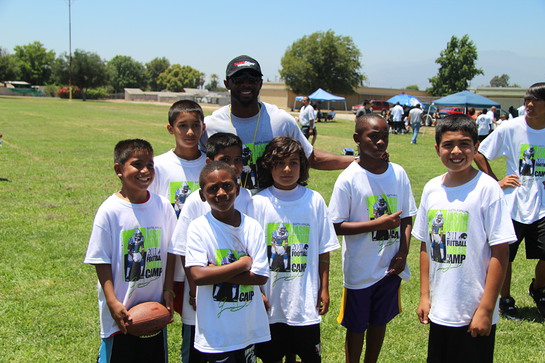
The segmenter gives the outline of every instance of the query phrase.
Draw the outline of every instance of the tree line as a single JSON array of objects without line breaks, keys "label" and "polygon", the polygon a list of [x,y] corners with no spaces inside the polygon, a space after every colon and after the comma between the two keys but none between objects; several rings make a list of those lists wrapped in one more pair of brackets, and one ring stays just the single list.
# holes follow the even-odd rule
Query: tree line
[{"label": "tree line", "polygon": [[[69,74],[71,73],[72,85],[84,91],[95,88],[104,87],[113,92],[123,92],[124,88],[136,88],[153,91],[169,90],[177,93],[186,88],[194,88],[203,87],[212,91],[223,90],[219,84],[219,76],[212,73],[209,83],[205,85],[205,74],[188,65],[172,64],[164,57],[158,57],[144,64],[135,60],[131,56],[117,55],[108,61],[101,58],[98,54],[78,49],[73,52],[70,72],[70,56],[64,53],[57,56],[53,50],[47,50],[39,40],[27,45],[15,46],[13,55],[0,46],[0,81],[23,80],[35,85],[50,85],[65,86],[69,84]],[[361,70],[361,52],[350,37],[335,34],[332,30],[317,32],[299,39],[287,48],[281,60],[280,75],[290,89],[299,94],[309,94],[320,87],[332,93],[350,94],[354,92],[355,88],[363,86],[366,76]],[[467,89],[471,80],[484,71],[476,66],[478,56],[477,47],[467,34],[460,38],[452,36],[436,61],[439,66],[438,74],[429,79],[431,87],[426,90],[435,96],[442,96]],[[500,77],[496,76],[491,83],[504,85],[509,82],[507,74]]]}]

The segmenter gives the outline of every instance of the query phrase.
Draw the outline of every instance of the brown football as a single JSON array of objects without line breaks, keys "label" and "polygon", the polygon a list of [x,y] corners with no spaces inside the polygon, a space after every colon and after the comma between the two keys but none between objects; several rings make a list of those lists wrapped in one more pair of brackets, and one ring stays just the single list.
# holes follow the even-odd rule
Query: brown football
[{"label": "brown football", "polygon": [[128,313],[132,320],[129,324],[127,330],[129,334],[137,336],[143,336],[152,335],[159,332],[162,329],[170,322],[171,318],[168,309],[163,305],[157,302],[146,302],[133,306],[128,312]]}]

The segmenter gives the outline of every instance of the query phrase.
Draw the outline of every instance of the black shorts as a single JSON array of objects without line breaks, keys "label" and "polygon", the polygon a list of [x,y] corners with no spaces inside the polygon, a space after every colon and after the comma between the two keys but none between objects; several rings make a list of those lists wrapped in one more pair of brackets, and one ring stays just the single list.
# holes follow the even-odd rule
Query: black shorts
[{"label": "black shorts", "polygon": [[[308,126],[302,126],[301,129],[302,132],[307,139],[309,139],[310,135],[310,127]],[[317,136],[317,129],[315,126],[313,129],[313,134]]]},{"label": "black shorts", "polygon": [[482,336],[472,337],[468,330],[469,326],[457,327],[449,327],[440,325],[430,322],[430,328],[428,344],[428,354],[427,363],[456,363],[460,362],[469,363],[482,363],[493,362],[496,325],[492,325],[490,336]]},{"label": "black shorts", "polygon": [[525,240],[526,256],[527,259],[536,259],[545,260],[545,218],[543,218],[530,224],[525,224],[512,220],[517,237],[517,242],[510,244],[510,262],[514,261],[519,247],[523,239]]},{"label": "black shorts", "polygon": [[238,350],[228,352],[218,353],[204,353],[209,363],[256,363],[257,361],[255,354],[255,349],[253,344],[248,347]]},{"label": "black shorts", "polygon": [[317,363],[321,362],[320,329],[320,324],[316,324],[307,326],[292,326],[282,323],[270,324],[271,337],[271,341],[256,344],[256,355],[265,363],[281,361],[283,357],[291,353],[297,354],[304,363]]},{"label": "black shorts", "polygon": [[102,339],[102,341],[97,362],[101,363],[130,362],[142,362],[159,363],[168,361],[167,335],[166,337],[167,328],[164,328],[160,333],[152,337],[146,338],[142,338],[128,334],[123,334],[119,333],[108,338]]}]

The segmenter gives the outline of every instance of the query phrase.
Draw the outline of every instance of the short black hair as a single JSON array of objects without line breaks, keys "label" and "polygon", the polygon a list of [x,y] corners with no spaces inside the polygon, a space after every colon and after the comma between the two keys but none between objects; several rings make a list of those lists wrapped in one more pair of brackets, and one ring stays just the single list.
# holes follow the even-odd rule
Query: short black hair
[{"label": "short black hair", "polygon": [[212,135],[209,138],[206,145],[206,155],[210,160],[214,160],[214,159],[220,152],[226,148],[234,146],[238,147],[242,150],[242,142],[240,138],[236,135],[231,133],[220,132]]},{"label": "short black hair", "polygon": [[359,134],[360,134],[362,130],[363,124],[369,123],[372,119],[376,119],[385,121],[384,118],[378,115],[374,114],[365,114],[361,113],[363,114],[359,114],[356,116],[355,125],[355,132]]},{"label": "short black hair", "polygon": [[237,177],[234,169],[226,163],[221,161],[212,161],[204,166],[204,167],[201,171],[199,178],[199,184],[200,188],[204,190],[206,176],[215,171],[221,170],[225,170],[229,172],[234,183],[237,184]]},{"label": "short black hair", "polygon": [[473,141],[475,145],[478,141],[478,132],[476,122],[470,116],[463,114],[452,114],[448,116],[437,121],[435,139],[437,145],[440,145],[442,138],[443,134],[450,131],[453,132],[460,131],[468,133]]},{"label": "short black hair", "polygon": [[184,112],[189,113],[193,113],[197,114],[201,122],[205,121],[204,120],[204,114],[202,109],[199,104],[191,100],[181,100],[176,102],[170,107],[168,115],[168,121],[171,126],[173,126],[179,114]]},{"label": "short black hair", "polygon": [[282,160],[293,154],[299,155],[300,165],[300,174],[297,183],[304,186],[306,185],[309,177],[309,169],[310,165],[308,159],[300,142],[292,138],[283,136],[279,137],[275,137],[266,147],[262,156],[257,164],[261,167],[258,175],[260,188],[266,188],[274,185],[274,181],[272,177],[271,170]]},{"label": "short black hair", "polygon": [[538,82],[529,87],[525,95],[524,100],[533,99],[545,100],[545,82]]},{"label": "short black hair", "polygon": [[114,149],[114,163],[122,165],[137,151],[143,151],[148,153],[153,156],[154,153],[151,145],[148,141],[141,139],[126,139],[118,142]]}]

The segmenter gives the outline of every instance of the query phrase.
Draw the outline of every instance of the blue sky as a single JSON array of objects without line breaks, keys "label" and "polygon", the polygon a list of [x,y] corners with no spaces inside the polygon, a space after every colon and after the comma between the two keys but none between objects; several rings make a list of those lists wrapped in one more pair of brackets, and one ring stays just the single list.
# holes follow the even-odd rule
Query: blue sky
[{"label": "blue sky", "polygon": [[[287,47],[299,38],[317,31],[333,30],[337,35],[350,36],[361,51],[362,70],[368,77],[367,86],[395,88],[416,84],[422,89],[429,86],[427,79],[435,75],[438,67],[434,62],[453,34],[460,37],[467,33],[475,43],[479,52],[478,66],[484,69],[485,75],[474,79],[471,86],[487,85],[493,76],[505,73],[511,77],[511,82],[526,86],[545,79],[545,0],[446,0],[334,1],[317,0],[297,3],[292,1],[258,1],[112,0],[72,0],[72,48],[95,52],[107,61],[116,55],[127,55],[144,63],[156,57],[166,57],[172,63],[187,64],[209,75],[216,72],[223,80],[226,63],[237,55],[248,54],[260,61],[266,79],[277,81],[280,60]],[[59,54],[68,51],[68,0],[0,0],[0,46],[12,53],[15,46],[40,41],[46,48]]]}]

